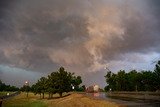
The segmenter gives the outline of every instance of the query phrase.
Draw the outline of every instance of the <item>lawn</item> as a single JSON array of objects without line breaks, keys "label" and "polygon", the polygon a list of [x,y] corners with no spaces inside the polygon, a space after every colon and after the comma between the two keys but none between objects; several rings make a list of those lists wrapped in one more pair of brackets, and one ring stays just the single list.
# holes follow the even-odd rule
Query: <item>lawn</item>
[{"label": "lawn", "polygon": [[115,103],[103,100],[93,99],[94,98],[89,98],[81,94],[73,93],[71,95],[61,98],[54,99],[48,100],[44,100],[44,101],[48,106],[49,107],[120,107],[120,106],[122,107],[122,105],[119,105]]},{"label": "lawn", "polygon": [[70,95],[64,94],[67,96],[60,98],[58,96],[58,94],[55,94],[53,97],[53,99],[47,99],[48,95],[45,95],[45,99],[40,99],[39,95],[35,95],[31,93],[29,93],[29,97],[27,98],[25,93],[21,93],[21,94],[17,96],[4,101],[2,107],[119,107],[121,106],[115,103],[103,100],[98,100],[81,95],[83,94],[71,93]]},{"label": "lawn", "polygon": [[47,107],[47,106],[43,101],[38,98],[40,97],[31,93],[29,93],[29,97],[27,98],[25,93],[21,93],[21,94],[17,96],[3,101],[2,107]]},{"label": "lawn", "polygon": [[5,92],[0,92],[0,97],[3,96],[7,95],[7,93],[11,94],[15,92],[9,92],[3,91]]}]

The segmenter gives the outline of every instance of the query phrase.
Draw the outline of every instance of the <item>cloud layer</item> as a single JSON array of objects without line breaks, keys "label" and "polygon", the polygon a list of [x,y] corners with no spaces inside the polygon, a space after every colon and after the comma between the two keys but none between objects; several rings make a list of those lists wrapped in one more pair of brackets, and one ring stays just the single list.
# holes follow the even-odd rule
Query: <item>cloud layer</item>
[{"label": "cloud layer", "polygon": [[[105,75],[104,71],[105,65],[114,70],[122,68],[123,69],[127,69],[136,66],[136,68],[147,68],[147,62],[159,57],[160,46],[159,44],[160,38],[159,34],[160,24],[158,19],[160,18],[158,13],[160,3],[156,0],[153,2],[149,0],[99,0],[37,0],[31,1],[33,0],[21,1],[15,0],[11,2],[6,0],[5,2],[0,2],[0,15],[1,13],[0,22],[0,64],[23,69],[30,70],[34,72],[50,72],[56,69],[60,66],[65,66],[69,70],[78,74],[82,75],[87,84],[87,78],[94,74]],[[104,77],[94,76],[95,81]],[[136,62],[140,62],[143,66],[138,66],[140,64]]]}]

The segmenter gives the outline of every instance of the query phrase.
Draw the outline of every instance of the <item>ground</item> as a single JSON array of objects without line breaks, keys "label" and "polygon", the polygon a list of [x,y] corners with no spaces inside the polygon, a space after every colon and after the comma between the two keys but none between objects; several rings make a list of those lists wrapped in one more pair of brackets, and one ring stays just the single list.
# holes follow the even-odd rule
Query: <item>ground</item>
[{"label": "ground", "polygon": [[0,92],[0,97],[6,95],[8,94],[6,93],[12,94],[14,92]]},{"label": "ground", "polygon": [[46,104],[47,103],[49,107],[53,107],[54,104],[54,107],[118,107],[120,106],[114,103],[110,102],[109,102],[102,100],[98,100],[86,97],[80,94],[73,93],[75,94],[72,94],[69,96],[57,99],[51,100],[46,100]]},{"label": "ground", "polygon": [[39,96],[35,95],[37,96],[33,95],[35,94],[29,93],[29,97],[27,99],[26,94],[27,93],[21,93],[21,94],[12,98],[7,99],[3,101],[2,106],[3,107],[47,107],[47,105],[41,100],[40,100]]},{"label": "ground", "polygon": [[121,106],[115,103],[110,102],[103,100],[99,100],[91,98],[86,97],[80,94],[74,93],[71,94],[62,98],[57,98],[57,95],[55,95],[53,99],[47,99],[48,96],[45,97],[45,99],[39,99],[41,98],[37,95],[35,96],[34,94],[30,93],[29,92],[29,96],[30,97],[26,98],[26,94],[25,93],[21,93],[21,94],[13,98],[6,100],[3,102],[3,106],[1,107],[117,107]]}]

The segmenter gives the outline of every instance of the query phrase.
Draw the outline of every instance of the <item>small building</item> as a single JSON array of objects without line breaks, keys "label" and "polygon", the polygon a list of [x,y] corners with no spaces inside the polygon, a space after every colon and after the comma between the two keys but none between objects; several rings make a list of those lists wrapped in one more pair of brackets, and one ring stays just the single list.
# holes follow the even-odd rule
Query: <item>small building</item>
[{"label": "small building", "polygon": [[99,86],[97,85],[92,85],[94,86],[90,86],[86,88],[86,92],[91,93],[95,93],[99,92]]}]

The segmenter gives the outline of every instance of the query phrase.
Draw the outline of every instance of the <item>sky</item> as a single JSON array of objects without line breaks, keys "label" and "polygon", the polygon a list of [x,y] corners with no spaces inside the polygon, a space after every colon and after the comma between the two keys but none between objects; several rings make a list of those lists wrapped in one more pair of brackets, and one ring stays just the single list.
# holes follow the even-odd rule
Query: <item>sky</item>
[{"label": "sky", "polygon": [[32,84],[36,82],[41,76],[46,76],[53,72],[57,71],[58,68],[62,66],[68,71],[81,76],[83,80],[83,84],[88,85],[86,86],[97,84],[104,88],[106,84],[104,76],[106,75],[107,71],[106,67],[115,73],[122,69],[129,71],[135,69],[139,71],[144,70],[153,70],[155,65],[153,62],[160,59],[160,43],[159,45],[160,37],[160,0],[1,0],[0,3],[0,79],[7,84],[15,85],[21,87],[27,79]]}]

